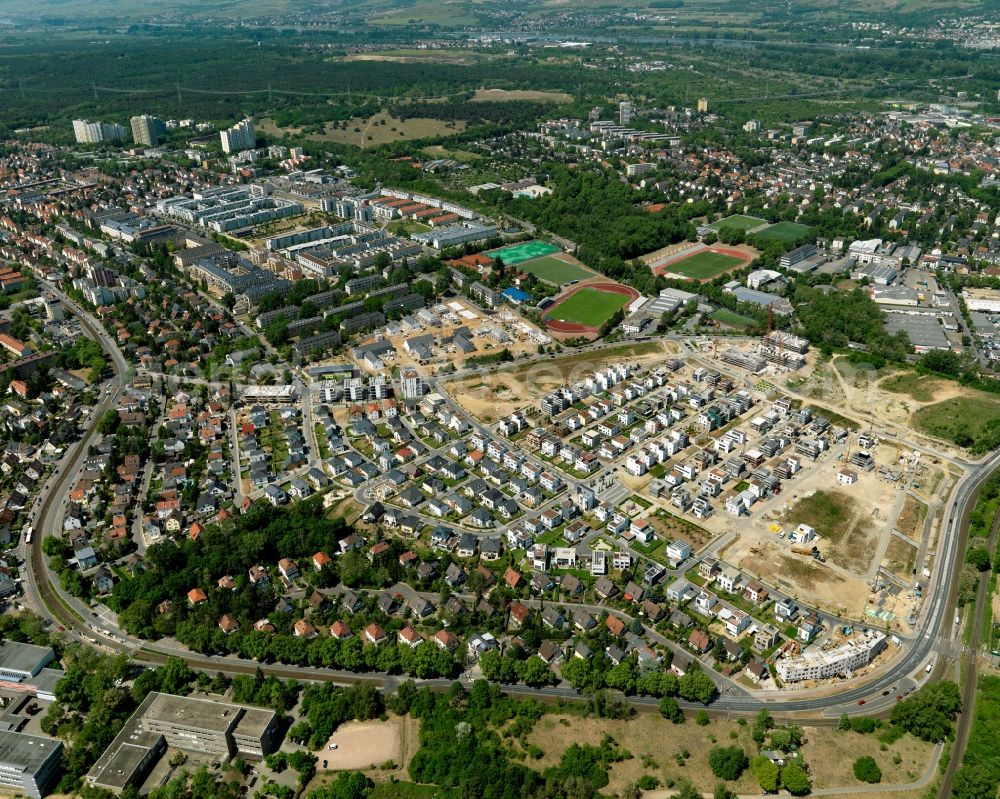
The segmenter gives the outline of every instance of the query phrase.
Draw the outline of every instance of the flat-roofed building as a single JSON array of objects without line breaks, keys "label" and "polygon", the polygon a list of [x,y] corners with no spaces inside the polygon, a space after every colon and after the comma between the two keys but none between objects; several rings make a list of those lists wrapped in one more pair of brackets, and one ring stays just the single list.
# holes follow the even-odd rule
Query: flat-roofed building
[{"label": "flat-roofed building", "polygon": [[0,733],[0,786],[11,788],[14,792],[38,799],[51,791],[62,770],[62,754],[63,744],[59,740],[19,733],[3,729]]},{"label": "flat-roofed building", "polygon": [[170,746],[209,753],[223,757],[240,754],[252,757],[263,757],[270,749],[270,745],[277,723],[276,712],[201,699],[154,693],[139,722],[144,730],[162,733]]},{"label": "flat-roofed building", "polygon": [[52,648],[17,642],[9,640],[0,640],[0,679],[22,682],[38,675],[42,669],[54,660],[55,654]]},{"label": "flat-roofed building", "polygon": [[139,785],[168,747],[205,754],[222,759],[236,756],[253,759],[260,759],[275,750],[278,744],[278,716],[274,711],[229,703],[153,692],[149,694],[87,775],[88,784],[116,791],[122,790],[129,785]]},{"label": "flat-roofed building", "polygon": [[797,657],[778,660],[777,668],[778,674],[784,682],[825,679],[850,673],[869,664],[876,656],[886,648],[886,636],[880,632],[872,630],[833,649],[825,651],[808,651]]}]

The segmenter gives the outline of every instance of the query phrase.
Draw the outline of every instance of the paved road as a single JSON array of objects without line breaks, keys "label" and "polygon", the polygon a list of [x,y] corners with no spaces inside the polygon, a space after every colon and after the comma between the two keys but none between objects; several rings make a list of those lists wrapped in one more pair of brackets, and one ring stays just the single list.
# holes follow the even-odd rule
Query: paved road
[{"label": "paved road", "polygon": [[126,385],[128,365],[119,348],[102,327],[53,285],[45,283],[47,289],[62,300],[68,310],[78,317],[85,332],[100,343],[111,358],[114,375],[110,390],[97,405],[92,414],[89,428],[82,438],[69,448],[40,497],[35,517],[36,532],[30,545],[21,544],[27,548],[26,557],[29,567],[24,570],[23,580],[26,595],[41,614],[66,627],[77,626],[70,618],[65,599],[61,598],[51,577],[42,548],[46,535],[60,535],[63,511],[67,494],[91,446],[97,438],[97,423],[110,410],[116,407]]}]

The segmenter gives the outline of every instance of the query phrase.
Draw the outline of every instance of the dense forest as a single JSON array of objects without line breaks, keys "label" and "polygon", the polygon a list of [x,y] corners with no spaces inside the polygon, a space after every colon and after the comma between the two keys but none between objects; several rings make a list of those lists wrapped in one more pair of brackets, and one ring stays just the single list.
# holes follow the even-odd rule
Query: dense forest
[{"label": "dense forest", "polygon": [[[553,59],[526,48],[486,50],[458,63],[419,58],[408,62],[342,59],[343,48],[359,42],[357,33],[211,30],[136,26],[127,37],[117,33],[83,48],[75,37],[55,35],[20,35],[0,55],[0,130],[51,126],[34,134],[62,142],[71,140],[70,120],[78,116],[121,121],[140,111],[170,117],[228,122],[241,114],[273,117],[283,126],[310,126],[367,115],[390,105],[398,113],[480,123],[523,125],[551,112],[553,107],[529,103],[476,104],[465,101],[482,86],[563,91],[575,98],[565,110],[577,116],[619,92],[624,79],[651,104],[678,105],[698,92],[719,101],[724,114],[744,119],[749,113],[741,98],[758,94],[761,70],[765,70],[768,92],[775,97],[823,88],[841,92],[855,104],[869,105],[890,94],[930,95],[927,81],[965,75],[964,90],[983,93],[988,113],[996,103],[994,87],[1000,80],[1000,64],[978,52],[953,48],[922,48],[916,59],[911,48],[823,49],[821,58],[814,47],[789,41],[768,50],[766,61],[758,57],[765,43],[733,42],[710,32],[693,31],[676,40],[627,47],[641,57],[681,61],[697,68],[636,75],[625,71],[623,61],[589,53]],[[808,99],[765,100],[752,109],[766,124],[822,115],[823,107]],[[372,28],[365,42],[409,42],[413,32]],[[873,85],[871,75],[879,75],[884,82]]]},{"label": "dense forest", "polygon": [[852,343],[864,345],[869,353],[882,361],[901,361],[912,352],[913,348],[905,333],[889,334],[884,327],[881,309],[860,288],[850,292],[836,291],[825,291],[799,284],[791,298],[804,335],[822,351],[831,352],[835,349],[845,349]]}]

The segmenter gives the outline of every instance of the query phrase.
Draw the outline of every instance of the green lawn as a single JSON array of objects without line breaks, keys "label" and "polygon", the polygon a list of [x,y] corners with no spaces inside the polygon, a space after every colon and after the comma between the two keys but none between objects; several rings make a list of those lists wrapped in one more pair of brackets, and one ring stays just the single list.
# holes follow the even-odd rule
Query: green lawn
[{"label": "green lawn", "polygon": [[546,256],[520,263],[516,266],[520,270],[534,275],[539,279],[557,286],[576,280],[580,280],[592,276],[593,273],[574,263],[570,263],[553,256]]},{"label": "green lawn", "polygon": [[830,493],[820,490],[809,496],[801,498],[784,514],[783,520],[793,525],[804,523],[814,528],[824,539],[834,542],[838,541],[847,530],[851,519],[851,498],[842,493]]},{"label": "green lawn", "polygon": [[816,415],[821,415],[826,417],[832,425],[837,425],[849,430],[856,430],[860,429],[859,423],[853,419],[844,416],[824,407],[815,405],[809,405],[808,408]]},{"label": "green lawn", "polygon": [[555,308],[554,312],[545,317],[562,321],[574,322],[591,327],[598,327],[629,302],[630,298],[625,295],[585,287],[579,290]]},{"label": "green lawn", "polygon": [[754,234],[756,236],[762,239],[769,240],[776,240],[788,243],[796,241],[807,235],[812,231],[812,227],[793,222],[783,221],[769,227],[764,230]]},{"label": "green lawn", "polygon": [[718,221],[708,226],[712,229],[717,231],[722,228],[733,228],[743,230],[744,232],[761,226],[767,224],[767,220],[745,215],[736,214]]},{"label": "green lawn", "polygon": [[899,393],[908,395],[918,402],[929,402],[933,400],[935,390],[944,384],[928,376],[919,374],[915,372],[901,372],[884,379],[879,384],[880,388],[893,393]]},{"label": "green lawn", "polygon": [[752,327],[757,325],[757,322],[753,319],[733,312],[726,309],[718,309],[709,315],[709,318],[721,324],[733,327]]},{"label": "green lawn", "polygon": [[926,406],[915,412],[913,422],[918,429],[932,436],[952,442],[975,453],[983,453],[1000,444],[1000,399],[989,395],[961,396]]},{"label": "green lawn", "polygon": [[689,257],[665,266],[663,270],[699,280],[710,279],[729,270],[742,263],[742,260],[736,257],[707,250],[703,250]]},{"label": "green lawn", "polygon": [[443,799],[456,796],[455,792],[433,785],[423,785],[405,782],[390,782],[386,783],[377,783],[369,795],[369,799]]}]

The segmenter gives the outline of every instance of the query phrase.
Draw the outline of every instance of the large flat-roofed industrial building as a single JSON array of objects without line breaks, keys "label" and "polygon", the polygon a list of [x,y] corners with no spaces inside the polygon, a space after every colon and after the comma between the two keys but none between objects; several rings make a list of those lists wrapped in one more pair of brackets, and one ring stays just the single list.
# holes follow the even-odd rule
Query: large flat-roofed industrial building
[{"label": "large flat-roofed industrial building", "polygon": [[0,785],[12,789],[21,794],[38,799],[50,792],[61,772],[61,756],[63,745],[59,740],[23,734],[7,730],[0,730]]},{"label": "large flat-roofed industrial building", "polygon": [[21,682],[36,676],[46,666],[55,659],[55,654],[52,648],[6,640],[0,640],[0,679]]},{"label": "large flat-roofed industrial building", "polygon": [[119,792],[130,784],[139,785],[168,747],[205,754],[220,759],[239,756],[245,758],[260,759],[274,750],[278,743],[278,717],[275,711],[222,702],[153,692],[149,694],[87,775],[88,784]]}]

